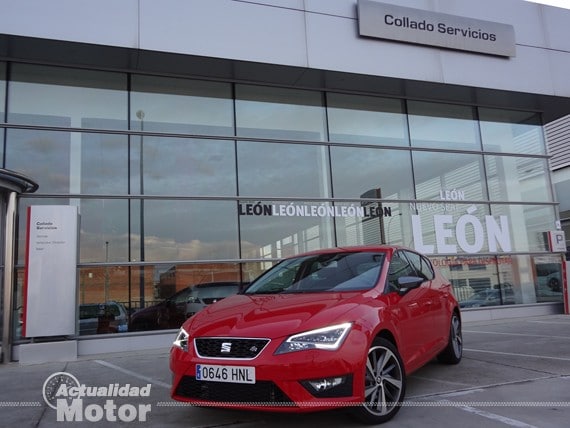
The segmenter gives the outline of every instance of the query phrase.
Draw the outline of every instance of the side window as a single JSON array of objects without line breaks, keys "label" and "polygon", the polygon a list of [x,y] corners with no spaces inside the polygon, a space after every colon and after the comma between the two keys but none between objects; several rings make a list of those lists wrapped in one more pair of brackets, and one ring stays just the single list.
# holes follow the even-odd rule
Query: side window
[{"label": "side window", "polygon": [[434,278],[434,274],[433,269],[429,260],[424,257],[419,255],[419,254],[408,251],[404,253],[416,271],[416,275],[423,278],[427,280],[431,280]]},{"label": "side window", "polygon": [[393,256],[390,262],[388,273],[388,279],[386,287],[385,292],[388,293],[399,290],[398,281],[399,278],[405,276],[415,276],[417,275],[415,270],[400,250],[393,255]]}]

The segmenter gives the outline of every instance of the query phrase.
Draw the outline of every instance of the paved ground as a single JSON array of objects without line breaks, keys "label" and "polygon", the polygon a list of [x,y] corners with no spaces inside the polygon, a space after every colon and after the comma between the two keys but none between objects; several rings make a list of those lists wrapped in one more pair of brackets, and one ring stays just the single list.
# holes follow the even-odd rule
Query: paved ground
[{"label": "paved ground", "polygon": [[[433,362],[409,377],[406,405],[393,420],[382,426],[413,427],[518,427],[557,428],[570,426],[570,316],[554,315],[534,318],[464,324],[465,353],[463,361],[458,366],[446,366]],[[170,374],[168,368],[168,349],[150,351],[100,355],[71,362],[24,366],[14,363],[0,366],[0,426],[4,427],[121,426],[237,427],[244,428],[261,426],[294,427],[358,427],[357,423],[342,411],[306,414],[274,414],[191,407],[174,402],[169,398]],[[142,388],[147,397],[118,397],[105,407],[107,398],[85,398],[82,415],[83,422],[57,422],[57,411],[48,406],[43,398],[42,389],[47,379],[56,372],[64,372],[75,377],[81,384],[108,388],[109,384]],[[85,420],[101,418],[100,423]]]}]

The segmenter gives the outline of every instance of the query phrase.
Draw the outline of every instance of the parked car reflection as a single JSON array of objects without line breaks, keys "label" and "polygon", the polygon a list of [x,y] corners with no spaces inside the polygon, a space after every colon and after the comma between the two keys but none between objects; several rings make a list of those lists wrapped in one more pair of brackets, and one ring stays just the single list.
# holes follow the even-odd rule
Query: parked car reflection
[{"label": "parked car reflection", "polygon": [[482,289],[473,294],[470,298],[459,303],[461,308],[471,308],[493,306],[509,304],[514,304],[515,302],[514,293],[512,287],[497,288],[492,288]]},{"label": "parked car reflection", "polygon": [[114,301],[110,301],[106,303],[102,303],[80,304],[79,309],[79,335],[85,335],[128,332],[128,314],[126,309],[123,304]]},{"label": "parked car reflection", "polygon": [[160,303],[139,310],[131,315],[129,329],[131,331],[140,331],[179,328],[189,315],[190,316],[212,303],[230,295],[238,292],[243,283],[227,281],[225,282],[215,282],[193,285],[185,288]]}]

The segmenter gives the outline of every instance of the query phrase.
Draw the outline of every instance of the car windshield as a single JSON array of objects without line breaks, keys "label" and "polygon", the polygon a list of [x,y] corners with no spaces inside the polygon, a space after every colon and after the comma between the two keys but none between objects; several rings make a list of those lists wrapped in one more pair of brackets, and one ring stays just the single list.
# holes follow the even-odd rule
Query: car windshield
[{"label": "car windshield", "polygon": [[365,252],[346,252],[344,253],[329,253],[286,259],[263,274],[245,290],[245,294],[300,293],[354,291],[371,289],[377,282],[385,256],[381,253]]}]

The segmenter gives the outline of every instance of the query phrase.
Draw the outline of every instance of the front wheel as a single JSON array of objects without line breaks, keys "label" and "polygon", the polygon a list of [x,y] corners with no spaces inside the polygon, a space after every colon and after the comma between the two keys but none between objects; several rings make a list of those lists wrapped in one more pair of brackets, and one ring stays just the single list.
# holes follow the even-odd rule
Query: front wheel
[{"label": "front wheel", "polygon": [[405,394],[406,381],[402,361],[397,348],[389,341],[379,337],[373,343],[368,352],[366,364],[364,384],[364,403],[354,409],[354,415],[361,421],[368,424],[377,424],[385,422],[393,418],[399,410]]},{"label": "front wheel", "polygon": [[450,364],[458,364],[462,358],[463,344],[461,322],[458,314],[454,312],[451,319],[449,337],[447,346],[438,356],[438,360],[443,363]]}]

